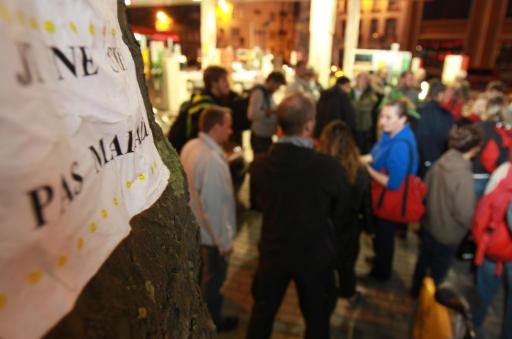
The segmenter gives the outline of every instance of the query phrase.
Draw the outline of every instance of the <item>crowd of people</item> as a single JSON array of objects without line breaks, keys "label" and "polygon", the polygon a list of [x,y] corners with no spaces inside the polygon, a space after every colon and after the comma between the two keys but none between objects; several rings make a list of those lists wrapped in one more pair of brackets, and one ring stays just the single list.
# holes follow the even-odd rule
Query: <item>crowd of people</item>
[{"label": "crowd of people", "polygon": [[[419,100],[419,91],[412,72],[407,71],[402,74],[396,87],[389,86],[380,74],[358,73],[352,86],[351,79],[341,76],[331,88],[321,90],[311,70],[302,63],[297,66],[295,80],[288,84],[283,74],[276,70],[249,92],[244,106],[229,89],[228,72],[220,66],[209,66],[204,73],[204,89],[184,105],[171,131],[170,140],[180,154],[189,185],[191,206],[201,228],[201,287],[210,313],[218,331],[227,331],[237,326],[238,319],[232,316],[222,317],[222,296],[220,290],[225,279],[228,259],[236,232],[236,195],[232,185],[233,177],[222,146],[232,137],[232,122],[247,119],[255,158],[249,167],[251,206],[262,213],[263,218],[259,252],[259,261],[252,287],[254,302],[246,338],[267,338],[271,336],[274,319],[291,280],[295,283],[306,326],[305,338],[330,338],[329,320],[338,296],[355,305],[362,296],[357,287],[355,265],[359,252],[359,236],[364,229],[373,239],[374,257],[368,259],[372,267],[368,278],[385,282],[392,277],[395,237],[408,238],[408,223],[375,215],[371,186],[378,185],[391,193],[404,188],[410,175],[422,178],[428,188],[424,215],[420,222],[420,248],[410,291],[411,298],[418,298],[425,275],[430,275],[438,286],[443,282],[462,242],[469,241],[477,203],[487,193],[493,191],[506,176],[509,165],[509,149],[512,139],[508,125],[509,115],[505,86],[499,82],[491,82],[483,93],[470,93],[468,82],[460,81],[449,87],[437,79],[430,80],[426,101]],[[512,262],[504,262],[500,272],[491,258],[486,258],[476,269],[475,287],[481,299],[480,307],[474,313],[474,323],[480,328],[501,282],[505,281],[508,291],[503,324],[503,338],[512,338]],[[287,96],[276,106],[272,94],[282,86],[287,86]],[[507,216],[512,219],[512,206]]]}]

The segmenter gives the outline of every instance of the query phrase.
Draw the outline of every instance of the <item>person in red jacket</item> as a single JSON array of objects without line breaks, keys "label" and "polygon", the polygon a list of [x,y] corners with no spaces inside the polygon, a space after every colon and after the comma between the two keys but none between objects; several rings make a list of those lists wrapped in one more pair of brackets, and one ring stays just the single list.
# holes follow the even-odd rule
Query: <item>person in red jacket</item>
[{"label": "person in red jacket", "polygon": [[490,175],[497,167],[509,159],[509,154],[508,141],[504,134],[501,130],[505,127],[503,120],[503,113],[506,108],[506,99],[502,96],[495,96],[490,98],[487,102],[485,113],[483,117],[485,119],[478,124],[483,131],[483,139],[482,146],[480,151],[473,160],[473,167],[475,190],[478,200],[482,195]]}]

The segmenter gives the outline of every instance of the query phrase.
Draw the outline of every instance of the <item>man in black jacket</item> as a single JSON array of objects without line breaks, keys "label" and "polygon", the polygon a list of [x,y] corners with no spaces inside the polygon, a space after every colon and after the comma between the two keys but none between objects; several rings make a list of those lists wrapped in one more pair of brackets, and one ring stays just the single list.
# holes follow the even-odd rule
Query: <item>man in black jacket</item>
[{"label": "man in black jacket", "polygon": [[419,150],[421,162],[420,161],[419,176],[424,177],[430,167],[448,148],[448,136],[451,129],[455,123],[452,113],[443,108],[441,104],[444,100],[446,88],[444,84],[439,79],[435,79],[430,82],[430,86],[428,94],[429,100],[422,108],[418,110],[420,117],[414,129],[415,134]]},{"label": "man in black jacket", "polygon": [[344,175],[340,165],[335,159],[316,152],[310,138],[314,124],[314,103],[302,94],[295,94],[284,99],[277,109],[278,122],[284,134],[271,148],[269,152],[256,158],[250,167],[251,187],[263,213],[263,221],[261,237],[259,245],[260,258],[253,284],[253,296],[255,300],[248,329],[247,338],[263,339],[270,337],[275,315],[281,303],[290,281],[295,282],[306,325],[305,337],[318,339],[329,338],[329,319],[336,301],[332,264],[336,253],[333,221],[342,221],[342,194],[348,192],[343,180]]},{"label": "man in black jacket", "polygon": [[178,116],[171,127],[169,134],[169,140],[178,153],[179,153],[186,142],[198,136],[199,130],[199,119],[201,114],[206,107],[213,105],[223,106],[231,108],[231,101],[233,101],[233,95],[237,94],[230,91],[227,70],[220,66],[208,66],[203,74],[204,88],[200,93],[193,95],[190,101],[183,103]]},{"label": "man in black jacket", "polygon": [[337,119],[344,121],[349,127],[354,134],[355,132],[355,110],[348,94],[351,90],[350,79],[343,76],[338,78],[335,85],[328,89],[322,92],[317,104],[317,111],[316,122],[313,135],[315,138],[319,138],[324,127],[330,122]]}]

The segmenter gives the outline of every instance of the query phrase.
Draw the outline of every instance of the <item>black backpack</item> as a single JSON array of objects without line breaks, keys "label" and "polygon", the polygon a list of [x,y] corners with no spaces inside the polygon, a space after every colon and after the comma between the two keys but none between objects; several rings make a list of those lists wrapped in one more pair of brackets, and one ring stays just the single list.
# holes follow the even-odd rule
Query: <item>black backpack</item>
[{"label": "black backpack", "polygon": [[176,119],[173,123],[170,129],[168,138],[172,145],[176,150],[180,154],[181,150],[185,144],[188,140],[187,133],[187,129],[188,111],[192,104],[191,100],[187,100],[181,104],[178,115]]}]

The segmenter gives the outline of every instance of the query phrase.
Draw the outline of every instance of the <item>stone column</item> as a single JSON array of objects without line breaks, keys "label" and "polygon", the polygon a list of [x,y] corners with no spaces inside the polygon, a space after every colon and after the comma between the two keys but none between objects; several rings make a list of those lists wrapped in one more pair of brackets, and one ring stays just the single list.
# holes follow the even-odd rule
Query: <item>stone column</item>
[{"label": "stone column", "polygon": [[346,76],[353,79],[353,70],[355,54],[355,50],[357,49],[359,36],[360,10],[360,0],[346,0],[349,1],[348,5],[347,18],[345,32],[344,51],[343,66],[343,70]]},{"label": "stone column", "polygon": [[205,68],[215,60],[216,40],[217,39],[216,34],[217,30],[216,23],[216,17],[215,13],[216,7],[216,0],[201,0],[201,25],[200,29],[201,35],[201,58],[202,68]]},{"label": "stone column", "polygon": [[400,38],[402,50],[414,51],[417,45],[418,37],[420,31],[422,19],[424,4],[424,0],[417,0],[403,5],[407,5],[405,15],[406,18],[403,27],[407,27],[407,29],[403,30],[404,32],[400,34]]},{"label": "stone column", "polygon": [[310,23],[309,65],[317,71],[319,76],[318,79],[320,83],[324,88],[328,86],[332,54],[332,47],[334,32],[334,27],[336,16],[336,12],[337,0],[311,0]]}]

